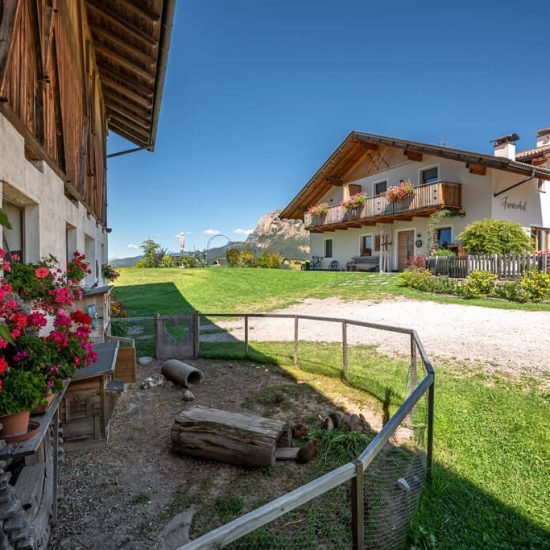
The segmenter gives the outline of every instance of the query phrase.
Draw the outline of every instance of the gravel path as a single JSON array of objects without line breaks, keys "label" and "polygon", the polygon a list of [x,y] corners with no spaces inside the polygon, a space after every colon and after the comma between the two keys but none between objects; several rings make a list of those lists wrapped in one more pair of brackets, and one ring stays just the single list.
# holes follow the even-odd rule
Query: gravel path
[{"label": "gravel path", "polygon": [[[372,301],[343,301],[337,298],[324,299],[311,299],[277,312],[282,313],[317,315],[367,321],[416,329],[429,356],[433,358],[444,357],[469,362],[484,363],[486,368],[539,376],[550,373],[550,313],[495,309],[482,307],[400,299],[380,302]],[[348,332],[349,343],[366,343],[378,345],[381,352],[391,354],[408,352],[408,342],[405,336],[355,327],[349,327]],[[293,320],[258,319],[250,321],[250,340],[270,341],[291,339],[293,334]],[[305,321],[301,323],[300,338],[321,341],[341,341],[341,327],[335,324]],[[212,334],[201,338],[213,340],[243,338],[242,321],[219,322],[220,327],[230,330],[229,334]]]}]

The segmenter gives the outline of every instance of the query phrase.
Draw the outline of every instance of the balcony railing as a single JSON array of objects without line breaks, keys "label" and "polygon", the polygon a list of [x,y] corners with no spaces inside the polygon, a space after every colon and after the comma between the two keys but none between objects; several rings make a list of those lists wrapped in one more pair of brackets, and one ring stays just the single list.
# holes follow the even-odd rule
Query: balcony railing
[{"label": "balcony railing", "polygon": [[308,228],[329,226],[368,221],[376,222],[391,221],[411,215],[427,214],[442,208],[458,209],[462,208],[461,199],[461,184],[441,181],[434,183],[422,185],[415,188],[416,192],[414,197],[409,198],[394,202],[390,202],[384,194],[368,198],[360,207],[349,210],[340,206],[329,208],[327,213],[322,216],[314,216],[308,213],[304,214],[305,227]]}]

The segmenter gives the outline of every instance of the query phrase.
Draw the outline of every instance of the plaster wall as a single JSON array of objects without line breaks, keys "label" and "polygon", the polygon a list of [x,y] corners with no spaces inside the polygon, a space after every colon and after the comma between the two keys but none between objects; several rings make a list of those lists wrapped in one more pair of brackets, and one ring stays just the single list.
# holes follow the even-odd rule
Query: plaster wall
[{"label": "plaster wall", "polygon": [[[25,256],[23,260],[27,262],[34,262],[52,253],[63,266],[67,260],[67,248],[70,254],[76,250],[89,252],[87,258],[93,273],[85,283],[92,284],[101,278],[101,264],[106,262],[108,246],[108,236],[106,231],[80,202],[69,199],[64,193],[64,181],[44,162],[30,162],[25,158],[24,139],[4,116],[0,113],[0,198],[4,201],[17,203],[24,208],[24,230]],[[74,228],[73,234],[67,235],[67,223]],[[86,236],[89,241],[85,248]]]}]

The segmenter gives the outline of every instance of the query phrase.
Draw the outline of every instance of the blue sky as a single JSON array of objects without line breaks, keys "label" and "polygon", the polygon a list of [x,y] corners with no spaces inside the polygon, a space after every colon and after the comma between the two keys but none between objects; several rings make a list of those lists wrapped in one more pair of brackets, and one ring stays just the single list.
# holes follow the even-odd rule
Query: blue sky
[{"label": "blue sky", "polygon": [[[534,146],[535,130],[550,125],[548,97],[550,82],[547,23],[550,19],[550,2],[501,0],[422,1],[314,0],[178,0],[155,153],[141,152],[108,160],[110,257],[138,255],[137,245],[149,237],[175,251],[178,247],[177,233],[187,232],[186,249],[202,248],[215,230],[239,241],[264,213],[286,205],[352,129],[491,153],[490,139],[515,131],[520,134],[519,150]],[[111,133],[108,151],[115,152],[132,146]]]}]

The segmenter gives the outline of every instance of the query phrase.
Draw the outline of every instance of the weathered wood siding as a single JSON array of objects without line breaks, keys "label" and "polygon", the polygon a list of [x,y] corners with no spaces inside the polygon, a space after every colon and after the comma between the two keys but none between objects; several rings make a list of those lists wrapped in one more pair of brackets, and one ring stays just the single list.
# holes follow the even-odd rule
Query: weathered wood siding
[{"label": "weathered wood siding", "polygon": [[6,50],[3,56],[0,45],[0,97],[2,111],[18,124],[18,129],[28,142],[27,155],[30,160],[44,159],[55,168],[65,181],[67,194],[82,201],[99,222],[106,224],[106,143],[107,127],[104,104],[90,31],[87,22],[84,0],[0,0],[0,43],[4,42]]}]

